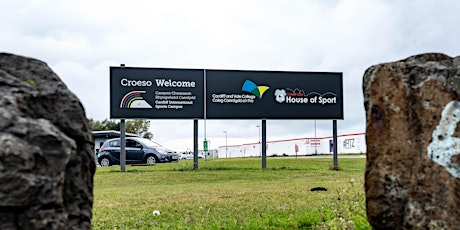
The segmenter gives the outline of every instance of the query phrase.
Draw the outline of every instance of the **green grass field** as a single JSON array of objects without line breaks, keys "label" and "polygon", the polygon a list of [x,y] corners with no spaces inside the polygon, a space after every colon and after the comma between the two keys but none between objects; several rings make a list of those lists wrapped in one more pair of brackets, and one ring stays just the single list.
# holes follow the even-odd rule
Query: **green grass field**
[{"label": "green grass field", "polygon": [[[332,159],[316,158],[267,158],[267,169],[261,170],[261,158],[240,158],[238,159],[216,159],[199,161],[199,170],[193,170],[193,161],[189,160],[176,163],[158,164],[154,166],[126,166],[126,172],[120,172],[119,166],[97,168],[94,180],[94,200],[92,224],[93,229],[371,229],[366,219],[363,181],[365,158],[339,159],[339,171],[330,170]],[[312,187],[326,187],[327,191],[310,192]],[[161,215],[153,215],[153,210],[158,210]]]}]

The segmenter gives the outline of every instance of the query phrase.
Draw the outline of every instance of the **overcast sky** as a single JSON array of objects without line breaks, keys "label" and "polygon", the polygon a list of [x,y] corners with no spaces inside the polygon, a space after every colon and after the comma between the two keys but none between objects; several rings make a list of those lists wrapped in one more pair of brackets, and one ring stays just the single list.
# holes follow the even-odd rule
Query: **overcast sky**
[{"label": "overcast sky", "polygon": [[[104,0],[90,1],[42,0],[0,0],[0,51],[31,57],[44,61],[58,74],[72,92],[78,96],[85,108],[87,117],[99,120],[109,118],[109,67],[124,64],[131,67],[146,67],[253,70],[307,71],[343,72],[344,102],[345,120],[338,120],[338,134],[360,133],[365,132],[365,117],[361,85],[364,71],[372,65],[404,59],[412,55],[428,52],[439,52],[452,56],[460,55],[460,1],[419,0],[415,1],[343,0],[290,0],[162,1],[142,0],[126,1]],[[260,120],[207,120],[206,136],[211,141],[210,148],[226,145],[224,131],[228,132],[228,145],[258,142]],[[151,120],[151,131],[154,135],[154,140],[176,150],[193,149],[193,120]],[[267,125],[268,140],[275,140],[315,136],[314,120],[268,120]],[[332,136],[332,120],[318,120],[315,134],[319,137]],[[199,122],[200,149],[204,133],[203,121]]]}]

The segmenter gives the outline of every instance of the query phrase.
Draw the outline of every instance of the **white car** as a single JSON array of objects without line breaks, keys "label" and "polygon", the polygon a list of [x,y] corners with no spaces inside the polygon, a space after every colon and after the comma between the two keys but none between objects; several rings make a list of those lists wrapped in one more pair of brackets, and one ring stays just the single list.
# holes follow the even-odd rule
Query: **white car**
[{"label": "white car", "polygon": [[[193,152],[189,151],[185,152],[183,152],[179,154],[179,158],[180,160],[193,159],[193,156],[194,158]],[[202,154],[198,154],[198,158],[204,158]]]}]

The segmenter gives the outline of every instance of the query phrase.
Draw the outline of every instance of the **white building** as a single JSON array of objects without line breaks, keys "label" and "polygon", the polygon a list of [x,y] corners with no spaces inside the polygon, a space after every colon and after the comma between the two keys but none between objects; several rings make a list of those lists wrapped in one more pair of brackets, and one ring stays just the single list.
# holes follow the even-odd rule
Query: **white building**
[{"label": "white building", "polygon": [[[303,138],[272,141],[267,141],[267,156],[301,156],[319,154],[333,154],[333,137],[311,138]],[[356,134],[350,134],[340,135],[337,137],[338,147],[338,154],[363,154],[367,151],[364,133],[358,133]],[[261,143],[250,143],[248,144],[225,146],[220,146],[218,150],[218,158],[244,157],[255,157],[261,156]]]}]

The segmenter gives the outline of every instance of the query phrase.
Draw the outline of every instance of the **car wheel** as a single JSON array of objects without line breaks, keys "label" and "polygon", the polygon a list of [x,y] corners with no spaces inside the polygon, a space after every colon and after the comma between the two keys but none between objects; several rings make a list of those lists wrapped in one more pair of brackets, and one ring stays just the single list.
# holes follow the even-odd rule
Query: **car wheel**
[{"label": "car wheel", "polygon": [[154,165],[156,162],[156,160],[154,156],[152,155],[151,155],[147,157],[146,160],[147,165]]},{"label": "car wheel", "polygon": [[106,158],[108,157],[104,157],[100,160],[99,164],[103,167],[106,167],[111,165],[110,159]]}]

